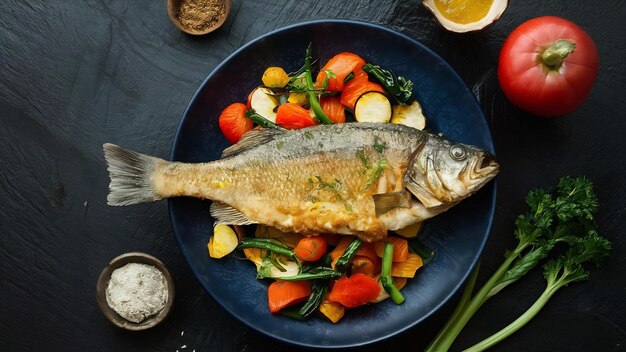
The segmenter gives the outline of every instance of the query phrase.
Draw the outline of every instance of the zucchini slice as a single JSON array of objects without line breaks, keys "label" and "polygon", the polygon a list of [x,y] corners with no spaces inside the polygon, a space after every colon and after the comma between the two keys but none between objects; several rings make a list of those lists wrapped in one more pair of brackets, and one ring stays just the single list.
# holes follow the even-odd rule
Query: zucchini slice
[{"label": "zucchini slice", "polygon": [[360,96],[355,105],[354,112],[355,117],[358,122],[366,122],[385,123],[389,122],[392,116],[392,108],[389,99],[383,94],[379,92],[369,92]]},{"label": "zucchini slice", "polygon": [[258,88],[254,90],[251,96],[250,101],[251,108],[255,110],[259,114],[268,120],[274,123],[276,122],[276,112],[275,110],[279,104],[276,98],[264,92],[264,89]]},{"label": "zucchini slice", "polygon": [[397,105],[393,107],[393,114],[391,119],[391,123],[397,124],[401,124],[418,129],[419,130],[423,130],[425,126],[426,122],[426,118],[423,114],[421,106],[418,101],[414,100],[410,105]]}]

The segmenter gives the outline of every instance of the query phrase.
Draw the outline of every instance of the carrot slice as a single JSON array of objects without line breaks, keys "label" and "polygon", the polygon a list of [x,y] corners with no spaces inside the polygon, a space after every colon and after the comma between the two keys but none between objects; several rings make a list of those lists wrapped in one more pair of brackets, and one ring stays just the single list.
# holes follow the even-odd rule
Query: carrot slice
[{"label": "carrot slice", "polygon": [[311,293],[311,285],[309,281],[275,281],[268,287],[268,304],[271,313],[276,313],[286,307],[303,301],[309,297]]},{"label": "carrot slice", "polygon": [[376,273],[376,268],[377,260],[376,262],[369,258],[364,256],[360,256],[356,255],[352,261],[352,274],[361,273],[370,277],[374,277]]},{"label": "carrot slice", "polygon": [[297,104],[293,103],[286,103],[279,106],[276,115],[276,124],[282,127],[289,129],[298,129],[315,125],[316,123],[314,119],[310,115],[309,111],[305,109],[301,106]]},{"label": "carrot slice", "polygon": [[340,303],[345,307],[350,308],[365,304],[377,298],[380,291],[380,288],[376,280],[368,276],[361,273],[357,273],[347,278],[345,277],[337,280],[334,284],[330,293],[328,296],[329,301]]},{"label": "carrot slice", "polygon": [[327,248],[327,243],[325,238],[320,236],[316,236],[312,237],[306,237],[300,240],[294,250],[295,253],[301,261],[307,261],[311,262],[319,260],[326,252]]},{"label": "carrot slice", "polygon": [[333,96],[325,96],[320,99],[320,104],[323,110],[331,120],[335,123],[344,123],[346,118],[345,115],[345,108],[341,103],[339,97]]},{"label": "carrot slice", "polygon": [[375,243],[374,245],[377,256],[382,258],[384,250],[384,242],[390,242],[394,244],[393,257],[392,262],[401,262],[406,261],[409,254],[408,241],[402,238],[390,236],[382,240]]},{"label": "carrot slice", "polygon": [[[352,241],[355,238],[351,236],[343,236],[339,242],[333,250],[329,254],[333,262],[343,254],[348,246]],[[373,261],[379,260],[375,251],[373,243],[363,243],[355,255],[364,256],[369,258]]]},{"label": "carrot slice", "polygon": [[402,262],[393,262],[391,270],[391,276],[395,277],[412,278],[415,276],[416,272],[419,268],[423,266],[423,262],[420,256],[413,253],[409,253],[407,259]]},{"label": "carrot slice", "polygon": [[352,71],[360,70],[366,62],[362,58],[355,54],[347,52],[343,52],[336,55],[328,61],[320,71],[317,77],[315,86],[318,88],[322,87],[324,80],[328,77],[328,85],[326,88],[327,91],[337,92],[341,91],[344,85],[344,80]]},{"label": "carrot slice", "polygon": [[233,103],[223,110],[219,118],[219,125],[222,132],[227,139],[233,144],[238,142],[244,134],[253,128],[253,122],[245,116],[246,109],[246,105],[241,103]]},{"label": "carrot slice", "polygon": [[381,85],[369,81],[367,74],[363,70],[359,70],[355,72],[355,77],[347,82],[344,86],[340,98],[340,102],[345,106],[353,110],[356,102],[360,96],[368,92],[376,91],[384,94],[384,91]]}]

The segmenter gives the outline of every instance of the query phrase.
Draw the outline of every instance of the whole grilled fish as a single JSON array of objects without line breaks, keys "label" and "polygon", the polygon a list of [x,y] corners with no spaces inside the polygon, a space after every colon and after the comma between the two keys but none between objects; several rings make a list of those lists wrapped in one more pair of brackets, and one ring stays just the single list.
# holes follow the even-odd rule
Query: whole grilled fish
[{"label": "whole grilled fish", "polygon": [[104,149],[111,180],[108,201],[109,205],[125,205],[180,196],[188,196],[212,200],[211,215],[220,223],[238,225],[257,223],[307,235],[323,233],[353,234],[369,242],[385,237],[388,230],[396,230],[437,215],[474,193],[497,174],[499,166],[490,154],[473,146],[451,142],[441,137],[401,125],[364,123],[347,123],[332,125],[323,125],[297,130],[262,129],[249,131],[240,142],[224,150],[221,160],[195,164],[172,162],[126,150],[116,145],[105,144]]}]

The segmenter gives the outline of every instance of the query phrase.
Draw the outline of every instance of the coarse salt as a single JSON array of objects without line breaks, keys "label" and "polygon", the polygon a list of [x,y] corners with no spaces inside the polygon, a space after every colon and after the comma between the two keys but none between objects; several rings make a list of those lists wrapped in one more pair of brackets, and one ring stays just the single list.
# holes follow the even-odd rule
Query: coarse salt
[{"label": "coarse salt", "polygon": [[162,272],[153,266],[145,264],[135,263],[130,263],[113,271],[106,292],[106,299],[109,306],[122,317],[127,320],[136,323],[140,323],[149,317],[158,313],[164,308],[168,298],[168,290],[166,280]]}]

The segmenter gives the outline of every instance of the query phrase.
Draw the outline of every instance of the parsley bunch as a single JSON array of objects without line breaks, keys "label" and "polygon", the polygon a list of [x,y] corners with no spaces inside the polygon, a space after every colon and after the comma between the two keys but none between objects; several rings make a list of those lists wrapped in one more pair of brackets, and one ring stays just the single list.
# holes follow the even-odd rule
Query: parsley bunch
[{"label": "parsley bunch", "polygon": [[564,253],[556,259],[549,261],[544,267],[544,273],[547,283],[546,290],[528,310],[514,322],[489,338],[472,347],[467,351],[481,351],[494,345],[519,329],[534,317],[556,291],[572,282],[587,280],[589,275],[582,265],[591,261],[597,264],[601,258],[607,255],[610,248],[610,242],[597,234],[594,216],[598,208],[598,202],[591,182],[583,177],[564,177],[558,183],[556,197],[540,189],[529,191],[526,200],[529,210],[518,216],[515,222],[514,234],[518,241],[517,246],[505,254],[505,260],[483,287],[472,295],[477,274],[478,266],[472,274],[464,290],[459,304],[452,315],[439,333],[425,351],[447,351],[468,321],[482,305],[491,297],[518,280],[545,259],[557,245],[561,244],[567,248]]}]

